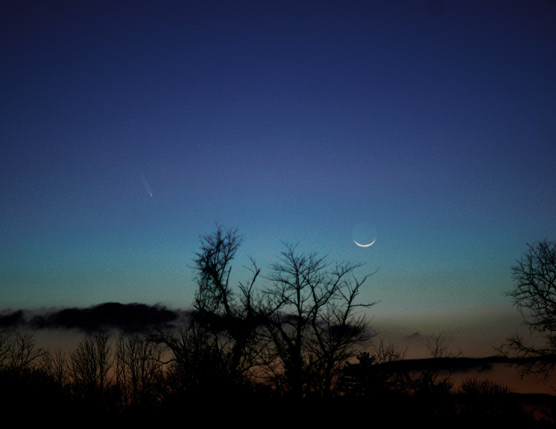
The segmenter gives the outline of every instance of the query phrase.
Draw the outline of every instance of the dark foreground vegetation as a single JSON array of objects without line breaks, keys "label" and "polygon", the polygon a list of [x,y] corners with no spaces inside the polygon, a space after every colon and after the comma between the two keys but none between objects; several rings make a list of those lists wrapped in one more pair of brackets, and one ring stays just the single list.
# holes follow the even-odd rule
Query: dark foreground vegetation
[{"label": "dark foreground vegetation", "polygon": [[[220,357],[211,353],[215,351],[193,332],[183,330],[173,336],[170,344],[166,333],[121,334],[109,336],[106,332],[86,335],[74,350],[67,352],[44,350],[36,347],[32,335],[6,331],[1,337],[0,400],[3,417],[15,416],[21,423],[53,421],[59,423],[95,422],[101,424],[159,423],[176,419],[225,424],[239,422],[248,425],[275,423],[356,423],[386,419],[392,423],[413,423],[419,421],[450,425],[489,422],[517,427],[550,427],[556,406],[556,399],[548,395],[520,395],[490,381],[469,378],[456,388],[452,385],[450,365],[425,365],[420,361],[417,369],[407,361],[401,360],[393,348],[380,345],[371,352],[360,353],[352,363],[345,362],[335,378],[332,388],[325,393],[317,388],[323,381],[317,379],[317,374],[305,374],[307,389],[301,397],[295,397],[268,374],[244,374],[240,377],[229,373]],[[430,359],[435,363],[453,357]]]},{"label": "dark foreground vegetation", "polygon": [[515,393],[486,379],[467,378],[459,387],[452,384],[453,369],[459,359],[449,356],[413,361],[403,360],[391,346],[378,345],[369,352],[360,353],[351,363],[345,362],[327,393],[315,387],[323,382],[306,374],[306,387],[313,386],[300,397],[295,397],[267,374],[246,374],[240,377],[232,376],[217,355],[213,355],[200,338],[187,337],[191,332],[182,331],[174,336],[172,345],[164,344],[166,333],[116,334],[99,333],[86,335],[75,349],[68,352],[44,350],[36,347],[32,336],[16,332],[6,332],[1,336],[0,401],[3,417],[16,417],[20,423],[53,422],[60,424],[158,424],[176,421],[202,421],[212,424],[230,424],[239,422],[246,426],[274,424],[357,424],[387,421],[391,424],[425,422],[429,424],[462,427],[477,423],[489,423],[511,427],[553,427],[556,397],[549,395],[527,395]]},{"label": "dark foreground vegetation", "polygon": [[[231,285],[231,263],[242,240],[235,231],[218,228],[215,233],[202,238],[200,251],[196,255],[197,291],[192,309],[178,326],[167,327],[168,316],[162,313],[162,327],[139,330],[136,323],[133,330],[94,329],[85,322],[88,332],[72,351],[54,351],[37,348],[32,336],[17,330],[0,332],[0,404],[4,418],[15,417],[19,424],[53,421],[58,424],[91,425],[181,423],[230,424],[239,423],[244,426],[341,424],[376,425],[425,422],[436,426],[465,427],[477,423],[511,427],[550,427],[554,425],[555,398],[549,395],[519,395],[487,380],[468,379],[456,388],[452,381],[454,357],[447,352],[440,335],[430,343],[431,361],[408,364],[395,346],[376,341],[363,312],[374,304],[358,302],[360,291],[368,276],[356,277],[358,265],[344,264],[331,265],[317,255],[298,252],[295,246],[287,246],[280,260],[264,276],[254,261],[248,278]],[[122,321],[116,318],[116,326],[122,326]]]}]

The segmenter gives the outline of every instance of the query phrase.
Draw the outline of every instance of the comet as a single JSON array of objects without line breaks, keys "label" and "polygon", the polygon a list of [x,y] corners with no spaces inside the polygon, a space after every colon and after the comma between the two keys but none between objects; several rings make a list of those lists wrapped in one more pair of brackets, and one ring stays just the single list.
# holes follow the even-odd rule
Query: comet
[{"label": "comet", "polygon": [[146,192],[152,198],[153,196],[150,185],[149,184],[144,176],[142,176],[142,182]]}]

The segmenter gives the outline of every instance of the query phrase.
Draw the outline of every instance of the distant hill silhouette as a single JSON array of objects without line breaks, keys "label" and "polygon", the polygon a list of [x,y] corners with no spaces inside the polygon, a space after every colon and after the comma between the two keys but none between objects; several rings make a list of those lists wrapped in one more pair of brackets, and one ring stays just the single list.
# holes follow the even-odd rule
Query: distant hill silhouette
[{"label": "distant hill silhouette", "polygon": [[415,371],[438,370],[465,371],[476,369],[483,370],[491,370],[494,364],[505,363],[513,363],[507,358],[499,356],[492,356],[488,357],[477,358],[461,357],[445,357],[433,358],[407,359],[383,363],[376,366],[388,370],[403,371]]},{"label": "distant hill silhouette", "polygon": [[390,371],[417,371],[440,370],[459,372],[465,372],[471,370],[487,371],[493,369],[494,364],[524,364],[530,361],[534,361],[541,358],[510,358],[502,356],[492,356],[488,357],[473,358],[469,357],[447,357],[431,358],[407,359],[383,363],[375,365],[379,368]]}]

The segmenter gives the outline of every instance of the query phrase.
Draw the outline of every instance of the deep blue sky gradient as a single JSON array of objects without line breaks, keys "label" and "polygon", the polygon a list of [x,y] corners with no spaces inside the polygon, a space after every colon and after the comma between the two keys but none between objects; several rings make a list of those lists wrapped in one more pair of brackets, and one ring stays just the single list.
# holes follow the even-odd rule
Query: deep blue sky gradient
[{"label": "deep blue sky gradient", "polygon": [[[336,260],[367,263],[361,274],[381,268],[368,282],[363,299],[381,301],[372,311],[381,317],[441,317],[492,315],[514,310],[504,293],[512,287],[510,265],[525,251],[525,243],[556,236],[556,4],[550,0],[517,1],[199,1],[153,1],[5,2],[0,9],[0,139],[2,146],[0,161],[0,305],[4,308],[87,305],[108,301],[156,303],[187,307],[194,292],[192,258],[201,234],[212,232],[216,222],[237,228],[246,237],[234,272],[240,275],[249,255],[265,269],[277,258],[285,241]],[[365,221],[377,228],[377,243],[366,250],[352,244],[352,227]]]}]

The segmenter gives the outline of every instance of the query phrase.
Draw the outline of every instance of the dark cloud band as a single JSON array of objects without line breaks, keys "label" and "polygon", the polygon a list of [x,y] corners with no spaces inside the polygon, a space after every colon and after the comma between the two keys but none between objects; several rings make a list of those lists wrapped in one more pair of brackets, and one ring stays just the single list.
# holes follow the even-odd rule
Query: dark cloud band
[{"label": "dark cloud band", "polygon": [[98,305],[86,308],[67,308],[36,315],[31,315],[23,310],[18,310],[0,315],[0,329],[24,327],[39,329],[76,329],[88,332],[106,329],[118,329],[128,332],[137,332],[154,328],[164,328],[173,326],[181,317],[182,313],[168,309],[162,306],[152,306],[144,304],[103,303]]}]

